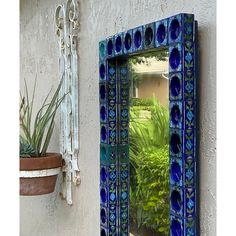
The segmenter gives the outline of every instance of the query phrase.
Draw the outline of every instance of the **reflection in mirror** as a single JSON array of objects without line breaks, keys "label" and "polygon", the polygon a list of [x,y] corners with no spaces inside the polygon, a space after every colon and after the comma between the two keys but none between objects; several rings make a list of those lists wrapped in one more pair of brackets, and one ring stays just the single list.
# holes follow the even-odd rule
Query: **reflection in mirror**
[{"label": "reflection in mirror", "polygon": [[[129,58],[130,92],[130,126],[129,130],[130,138],[130,228],[130,236],[159,236],[169,235],[169,110],[169,89],[168,68],[169,64],[168,54],[168,50],[162,49]],[[178,202],[176,202],[176,208],[178,208]],[[177,195],[172,197],[178,197]]]}]

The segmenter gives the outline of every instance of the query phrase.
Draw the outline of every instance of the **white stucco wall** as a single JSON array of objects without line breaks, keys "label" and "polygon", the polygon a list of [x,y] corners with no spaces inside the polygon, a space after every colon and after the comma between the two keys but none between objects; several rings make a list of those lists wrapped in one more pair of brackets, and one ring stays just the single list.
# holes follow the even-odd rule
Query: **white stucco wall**
[{"label": "white stucco wall", "polygon": [[[55,193],[39,197],[20,197],[20,236],[99,236],[99,134],[98,91],[98,41],[121,31],[146,23],[167,17],[181,12],[194,13],[199,23],[199,36],[201,55],[201,75],[200,95],[201,99],[200,144],[200,165],[201,171],[200,178],[201,184],[200,191],[201,197],[200,202],[201,236],[216,236],[215,222],[216,218],[216,156],[215,152],[216,146],[216,65],[216,38],[215,0],[121,0],[117,1],[103,0],[81,0],[81,28],[79,52],[80,56],[80,70],[79,74],[80,80],[79,90],[80,96],[80,163],[82,183],[78,188],[74,188],[73,196],[74,206],[69,206],[58,196],[60,178]],[[57,38],[55,34],[54,17],[54,11],[58,3],[66,0],[20,0],[20,25],[21,29],[20,44],[20,70],[21,83],[25,77],[28,81],[34,79],[37,73],[39,93],[37,99],[38,104],[50,87],[58,81],[58,57]],[[52,140],[51,150],[57,151],[59,144],[59,131],[57,126]]]}]

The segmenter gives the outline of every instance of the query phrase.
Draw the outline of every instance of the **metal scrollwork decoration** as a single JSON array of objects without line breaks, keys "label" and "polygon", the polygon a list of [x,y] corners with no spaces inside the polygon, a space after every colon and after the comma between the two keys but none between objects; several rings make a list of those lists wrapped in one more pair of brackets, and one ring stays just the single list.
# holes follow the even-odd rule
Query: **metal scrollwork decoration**
[{"label": "metal scrollwork decoration", "polygon": [[61,194],[62,198],[66,200],[69,205],[72,205],[72,183],[79,185],[81,183],[78,164],[79,144],[79,138],[78,125],[79,121],[78,102],[78,53],[77,55],[78,45],[79,19],[79,8],[78,1],[74,0],[69,0],[64,4],[58,6],[55,13],[55,20],[57,29],[56,33],[59,38],[59,76],[63,79],[63,83],[61,91],[62,94],[68,93],[65,100],[62,102],[60,114],[60,150],[62,154],[64,162],[63,171],[63,181]]}]

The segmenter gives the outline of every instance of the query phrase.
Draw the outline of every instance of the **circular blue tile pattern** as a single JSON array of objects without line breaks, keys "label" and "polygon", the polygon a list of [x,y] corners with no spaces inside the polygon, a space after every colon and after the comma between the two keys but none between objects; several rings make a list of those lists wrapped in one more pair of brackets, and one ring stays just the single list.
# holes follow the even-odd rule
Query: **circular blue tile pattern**
[{"label": "circular blue tile pattern", "polygon": [[106,202],[107,197],[106,192],[104,188],[103,187],[100,191],[100,193],[101,199],[103,203],[107,203]]},{"label": "circular blue tile pattern", "polygon": [[122,47],[122,43],[121,36],[119,36],[116,38],[115,45],[115,49],[118,54],[120,52]]},{"label": "circular blue tile pattern", "polygon": [[159,44],[160,42],[160,44],[163,43],[164,40],[166,36],[166,29],[164,25],[165,24],[160,24],[157,29],[156,33],[156,37]]},{"label": "circular blue tile pattern", "polygon": [[139,48],[141,45],[142,40],[141,33],[139,30],[137,30],[134,35],[134,44],[136,48]]},{"label": "circular blue tile pattern", "polygon": [[181,225],[180,222],[176,220],[172,220],[171,225],[171,236],[180,236],[184,235],[182,233]]},{"label": "circular blue tile pattern", "polygon": [[101,43],[99,48],[100,56],[103,58],[105,55],[105,47],[104,43]]},{"label": "circular blue tile pattern", "polygon": [[179,48],[173,48],[170,54],[169,61],[170,65],[172,69],[177,69],[180,63],[180,53],[178,49]]},{"label": "circular blue tile pattern", "polygon": [[180,93],[180,88],[181,90],[180,86],[181,86],[179,77],[177,76],[173,76],[171,79],[170,87],[171,95],[175,97],[179,95]]},{"label": "circular blue tile pattern", "polygon": [[178,20],[177,19],[173,19],[171,22],[170,27],[170,36],[172,40],[176,40],[178,37],[180,33],[180,25]]},{"label": "circular blue tile pattern", "polygon": [[101,106],[100,113],[100,117],[102,121],[104,121],[106,117],[106,110],[105,106]]},{"label": "circular blue tile pattern", "polygon": [[101,236],[107,236],[105,230],[103,228],[101,231]]},{"label": "circular blue tile pattern", "polygon": [[178,212],[181,210],[182,200],[181,201],[181,196],[179,192],[180,191],[174,190],[173,190],[171,194],[171,205],[174,210]]},{"label": "circular blue tile pattern", "polygon": [[180,109],[178,105],[177,104],[175,105],[171,108],[171,114],[170,112],[171,120],[172,121],[174,125],[176,125],[180,122],[181,116]]},{"label": "circular blue tile pattern", "polygon": [[99,69],[101,79],[104,79],[105,77],[105,65],[103,64],[100,65],[100,71]]},{"label": "circular blue tile pattern", "polygon": [[107,44],[107,51],[108,55],[112,55],[113,45],[113,43],[111,39],[110,39]]},{"label": "circular blue tile pattern", "polygon": [[175,161],[173,163],[172,161],[171,167],[171,171],[170,169],[171,175],[171,179],[176,182],[179,182],[181,178],[181,168],[179,164]]},{"label": "circular blue tile pattern", "polygon": [[103,126],[102,125],[101,132],[101,137],[102,141],[105,141],[106,139],[106,128]]},{"label": "circular blue tile pattern", "polygon": [[107,176],[106,172],[105,167],[102,167],[100,171],[100,175],[102,182],[105,182],[107,177]]},{"label": "circular blue tile pattern", "polygon": [[181,141],[179,135],[175,133],[174,132],[171,136],[170,144],[172,152],[175,154],[178,154],[180,152],[181,148]]},{"label": "circular blue tile pattern", "polygon": [[125,36],[124,45],[125,43],[125,48],[127,51],[130,50],[132,42],[130,33],[127,33]]},{"label": "circular blue tile pattern", "polygon": [[105,85],[102,84],[100,87],[100,97],[101,99],[105,99]]},{"label": "circular blue tile pattern", "polygon": [[151,27],[147,27],[145,31],[145,46],[148,46],[152,43],[153,39],[153,29]]},{"label": "circular blue tile pattern", "polygon": [[102,208],[100,213],[100,217],[103,224],[105,224],[107,216],[106,217],[106,212],[104,208]]}]

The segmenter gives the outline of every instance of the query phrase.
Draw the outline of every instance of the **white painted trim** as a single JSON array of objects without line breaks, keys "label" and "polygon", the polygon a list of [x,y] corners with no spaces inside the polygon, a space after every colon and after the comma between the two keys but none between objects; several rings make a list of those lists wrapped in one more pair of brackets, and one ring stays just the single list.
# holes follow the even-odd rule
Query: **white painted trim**
[{"label": "white painted trim", "polygon": [[66,3],[60,5],[56,8],[55,17],[55,21],[57,29],[56,31],[59,38],[59,79],[64,81],[61,88],[61,96],[67,93],[67,95],[61,104],[60,121],[60,151],[64,160],[65,164],[62,169],[63,175],[63,180],[61,192],[62,198],[66,200],[69,205],[72,205],[72,184],[79,185],[80,183],[80,171],[78,163],[79,151],[79,96],[78,57],[79,29],[80,31],[79,8],[79,0],[67,0]]},{"label": "white painted trim", "polygon": [[20,177],[23,178],[30,178],[43,177],[56,175],[60,173],[61,169],[61,167],[57,167],[59,168],[56,168],[40,170],[25,171],[20,171]]}]

